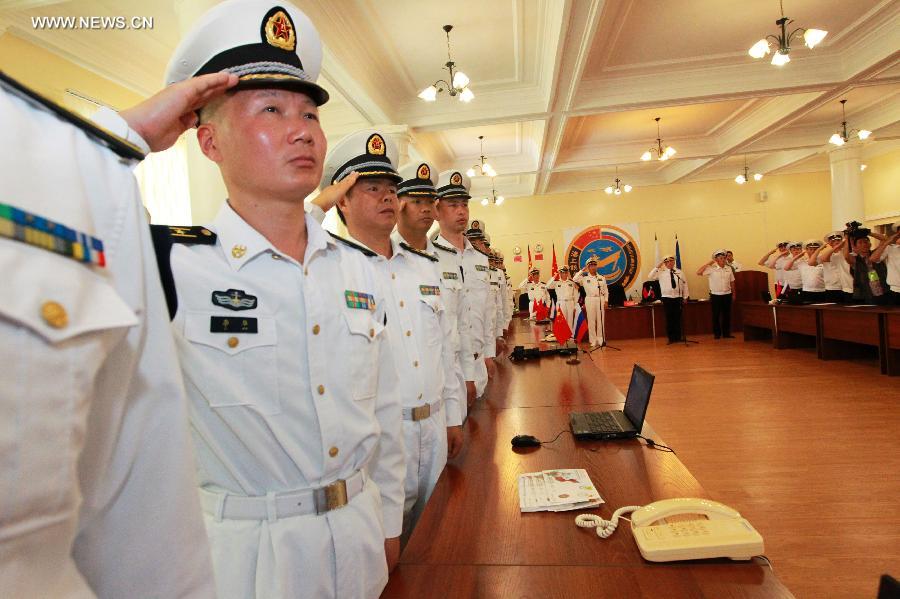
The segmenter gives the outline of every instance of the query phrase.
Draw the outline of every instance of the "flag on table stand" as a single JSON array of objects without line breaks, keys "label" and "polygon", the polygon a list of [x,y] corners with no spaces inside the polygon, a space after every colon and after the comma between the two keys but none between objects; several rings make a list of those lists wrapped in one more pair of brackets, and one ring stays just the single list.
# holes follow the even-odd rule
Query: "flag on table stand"
[{"label": "flag on table stand", "polygon": [[675,259],[676,263],[675,264],[676,268],[681,269],[682,267],[681,259],[679,242],[676,233],[675,238]]},{"label": "flag on table stand", "polygon": [[559,280],[559,272],[557,264],[557,259],[555,251],[555,244],[553,244],[552,249],[552,259],[551,274],[553,280]]},{"label": "flag on table stand", "polygon": [[582,342],[587,335],[588,329],[585,312],[581,309],[580,305],[576,305],[576,313],[574,317],[575,323],[573,331],[573,336],[576,342]]},{"label": "flag on table stand", "polygon": [[533,266],[532,259],[532,255],[530,249],[530,245],[527,246],[528,254],[528,272],[529,276],[530,276]]},{"label": "flag on table stand", "polygon": [[654,235],[654,242],[655,246],[654,251],[654,266],[658,265],[661,261],[660,249],[658,239],[656,233]]},{"label": "flag on table stand", "polygon": [[561,310],[557,310],[552,326],[554,336],[555,336],[558,344],[565,344],[572,335],[572,332]]}]

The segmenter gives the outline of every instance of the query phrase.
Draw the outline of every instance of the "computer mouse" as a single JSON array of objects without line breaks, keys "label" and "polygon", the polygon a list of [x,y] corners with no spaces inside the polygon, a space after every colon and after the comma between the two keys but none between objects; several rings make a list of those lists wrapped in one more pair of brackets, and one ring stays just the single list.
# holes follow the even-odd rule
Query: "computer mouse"
[{"label": "computer mouse", "polygon": [[511,443],[513,447],[537,447],[541,445],[540,440],[533,436],[529,435],[517,435],[512,438]]}]

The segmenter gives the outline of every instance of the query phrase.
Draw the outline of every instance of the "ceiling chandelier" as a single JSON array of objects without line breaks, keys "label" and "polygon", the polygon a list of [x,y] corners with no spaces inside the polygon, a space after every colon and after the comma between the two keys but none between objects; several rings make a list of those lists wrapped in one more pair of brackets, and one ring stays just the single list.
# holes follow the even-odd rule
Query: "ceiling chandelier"
[{"label": "ceiling chandelier", "polygon": [[634,188],[630,185],[626,184],[622,185],[622,180],[618,178],[617,166],[616,169],[616,176],[614,182],[614,186],[609,186],[604,189],[605,193],[609,195],[620,195],[624,192],[625,193],[629,193]]},{"label": "ceiling chandelier", "polygon": [[664,150],[661,138],[659,124],[661,117],[656,117],[655,120],[657,124],[657,146],[649,148],[641,157],[641,161],[650,161],[654,154],[656,154],[658,160],[662,161],[667,160],[676,154],[676,150],[671,146],[667,146]]},{"label": "ceiling chandelier", "polygon": [[453,27],[452,25],[444,25],[443,28],[446,34],[447,40],[448,60],[443,67],[449,71],[449,81],[441,79],[438,80],[418,94],[418,97],[427,102],[432,102],[436,100],[437,94],[446,89],[452,97],[459,96],[460,101],[468,103],[475,97],[468,85],[470,81],[468,77],[461,71],[455,70],[455,64],[450,55],[450,39],[449,34]]},{"label": "ceiling chandelier", "polygon": [[[745,155],[743,173],[735,177],[735,182],[741,185],[749,181],[750,177],[746,156]],[[753,181],[760,181],[764,176],[760,173],[757,172],[753,174]]]},{"label": "ceiling chandelier", "polygon": [[492,177],[492,183],[491,196],[483,198],[481,201],[481,206],[487,206],[491,204],[498,206],[502,205],[505,200],[504,196],[497,194],[494,188],[493,179]]},{"label": "ceiling chandelier", "polygon": [[798,28],[787,34],[787,26],[794,21],[784,16],[783,0],[780,0],[782,17],[775,22],[780,29],[780,34],[769,35],[755,43],[749,50],[749,54],[754,58],[762,58],[771,52],[771,46],[769,40],[773,40],[777,47],[771,61],[774,66],[782,66],[790,61],[790,44],[796,35],[802,33],[805,45],[811,49],[820,43],[826,36],[828,32],[826,30]]},{"label": "ceiling chandelier", "polygon": [[846,98],[840,101],[842,108],[842,120],[841,129],[830,137],[829,143],[840,146],[849,141],[855,135],[861,140],[866,140],[871,136],[872,132],[868,130],[862,129],[858,130],[854,129],[848,132],[845,110]]},{"label": "ceiling chandelier", "polygon": [[481,152],[479,164],[474,165],[466,171],[467,176],[471,178],[477,176],[487,176],[493,178],[497,176],[497,173],[489,163],[487,163],[483,151],[483,140],[484,136],[480,135],[478,138],[480,142]]}]

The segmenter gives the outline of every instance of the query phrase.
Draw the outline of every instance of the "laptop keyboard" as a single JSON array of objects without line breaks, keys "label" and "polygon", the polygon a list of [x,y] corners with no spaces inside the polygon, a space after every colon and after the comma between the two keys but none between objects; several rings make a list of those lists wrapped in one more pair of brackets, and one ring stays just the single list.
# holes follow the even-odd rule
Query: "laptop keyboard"
[{"label": "laptop keyboard", "polygon": [[610,412],[602,412],[600,413],[586,413],[585,418],[591,429],[605,431],[620,431],[621,429],[617,422]]}]

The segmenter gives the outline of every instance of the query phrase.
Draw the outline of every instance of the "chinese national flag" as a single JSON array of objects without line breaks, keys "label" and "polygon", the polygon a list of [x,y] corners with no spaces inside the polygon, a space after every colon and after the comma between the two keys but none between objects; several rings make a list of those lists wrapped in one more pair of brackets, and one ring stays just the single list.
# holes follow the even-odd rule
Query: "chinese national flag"
[{"label": "chinese national flag", "polygon": [[564,344],[572,335],[571,329],[564,316],[562,310],[557,310],[555,318],[554,317],[552,328],[554,336],[556,337],[557,343]]},{"label": "chinese national flag", "polygon": [[532,259],[532,255],[530,249],[530,245],[527,246],[528,254],[528,274],[530,275],[533,265]]}]

